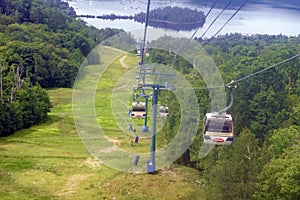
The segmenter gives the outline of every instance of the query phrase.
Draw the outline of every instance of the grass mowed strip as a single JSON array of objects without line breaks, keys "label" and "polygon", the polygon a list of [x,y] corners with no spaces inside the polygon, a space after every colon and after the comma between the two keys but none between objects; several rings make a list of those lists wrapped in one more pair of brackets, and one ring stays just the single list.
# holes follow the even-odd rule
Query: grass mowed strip
[{"label": "grass mowed strip", "polygon": [[[96,110],[98,121],[102,129],[114,144],[130,152],[133,150],[129,142],[134,142],[134,137],[127,133],[123,133],[118,126],[115,121],[113,114],[112,107],[112,103],[113,93],[116,85],[121,78],[129,71],[136,67],[139,60],[140,59],[133,54],[123,54],[115,60],[111,64],[103,74],[100,80],[97,88],[96,99]],[[148,152],[150,148],[150,133],[147,138],[145,137],[141,140],[145,141],[139,145],[135,145],[134,151],[139,152]],[[133,119],[133,121],[141,127],[144,123],[144,119]],[[124,105],[128,110],[130,106],[129,100],[131,99],[130,94],[128,97],[128,102],[124,102],[128,105]],[[125,110],[124,113],[126,118],[130,118]],[[135,83],[135,75],[134,73],[134,77],[128,77],[134,79],[133,83]],[[133,90],[133,84],[130,87],[130,90]],[[139,129],[137,132],[141,132]],[[109,49],[112,51],[114,49]]]},{"label": "grass mowed strip", "polygon": [[[61,88],[47,91],[53,104],[48,122],[30,128],[19,131],[13,135],[5,138],[0,138],[0,199],[93,199],[204,199],[200,173],[192,169],[185,167],[176,165],[172,165],[170,169],[161,170],[156,174],[152,175],[148,174],[132,174],[120,172],[109,168],[102,164],[88,153],[77,134],[72,115],[72,89]],[[133,59],[130,56],[122,60],[129,66],[127,59]],[[104,122],[101,126],[105,126]],[[103,127],[108,129],[111,127]],[[106,125],[109,126],[110,122]]]}]

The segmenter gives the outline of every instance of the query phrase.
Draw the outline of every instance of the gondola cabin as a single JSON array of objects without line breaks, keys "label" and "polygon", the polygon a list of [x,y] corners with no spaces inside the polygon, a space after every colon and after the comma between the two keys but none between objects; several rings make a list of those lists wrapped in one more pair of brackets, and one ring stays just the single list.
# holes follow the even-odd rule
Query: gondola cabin
[{"label": "gondola cabin", "polygon": [[131,113],[130,111],[130,116],[134,118],[145,118],[146,116],[146,108],[145,103],[141,102],[133,102],[132,104]]},{"label": "gondola cabin", "polygon": [[223,145],[229,145],[233,144],[235,138],[234,133],[233,120],[231,114],[207,113],[204,119],[204,132],[203,137],[204,139],[204,143],[208,144]]},{"label": "gondola cabin", "polygon": [[168,117],[169,116],[168,107],[166,106],[160,106],[159,109],[159,117]]}]

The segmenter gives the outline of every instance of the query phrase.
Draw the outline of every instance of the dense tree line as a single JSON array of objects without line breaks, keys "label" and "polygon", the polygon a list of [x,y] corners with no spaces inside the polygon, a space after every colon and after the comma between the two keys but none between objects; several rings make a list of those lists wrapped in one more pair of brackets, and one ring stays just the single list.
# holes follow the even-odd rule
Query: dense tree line
[{"label": "dense tree line", "polygon": [[[199,159],[199,149],[202,143],[202,126],[199,127],[199,132],[190,148],[177,162],[191,166],[203,171],[205,188],[210,199],[298,199],[300,195],[300,167],[299,163],[300,131],[299,115],[300,97],[300,59],[298,58],[237,83],[237,87],[234,91],[234,105],[229,111],[234,118],[237,137],[234,145],[216,147],[203,159]],[[224,83],[228,83],[232,80],[237,80],[300,53],[300,37],[289,37],[281,35],[274,36],[270,35],[251,35],[231,34],[218,37],[209,41],[199,41],[214,60],[224,80]],[[173,55],[168,52],[153,49],[150,53],[151,62],[157,62],[173,66],[187,77],[194,87],[205,87],[205,84],[200,76],[193,73],[193,67],[178,56],[175,60]],[[159,137],[167,143],[173,138],[177,131],[180,114],[175,111],[180,109],[173,94],[160,96],[161,102],[169,104],[170,116],[162,133]],[[198,99],[200,111],[202,116],[209,111],[210,97],[206,90],[195,90]]]},{"label": "dense tree line", "polygon": [[[156,27],[160,27],[175,30],[190,30],[203,26],[206,20],[203,11],[199,11],[195,9],[194,10],[187,8],[186,8],[166,6],[161,8],[156,8],[150,11],[148,24],[151,26]],[[133,18],[134,20],[140,22],[145,23],[146,15],[147,14],[143,12],[141,13],[135,14]]]},{"label": "dense tree line", "polygon": [[[47,93],[41,88],[62,87],[72,87],[74,81],[78,70],[81,64],[92,49],[99,43],[109,37],[121,31],[116,29],[104,29],[100,30],[87,25],[83,21],[75,19],[74,13],[67,3],[56,0],[1,0],[0,5],[0,64],[1,68],[0,73],[0,89],[1,93],[0,102],[0,136],[8,135],[21,128],[26,128],[38,123],[45,121],[51,106]],[[93,55],[93,60],[99,60],[99,55],[96,59]]]},{"label": "dense tree line", "polygon": [[[205,159],[199,159],[199,148],[202,142],[202,127],[199,126],[198,134],[193,143],[186,152],[177,162],[185,164],[203,171],[205,189],[211,199],[300,199],[300,193],[300,156],[300,78],[300,59],[295,59],[237,84],[238,88],[234,90],[235,99],[234,104],[230,112],[235,119],[235,127],[237,138],[234,145],[214,148]],[[1,0],[0,5],[0,116],[0,136],[6,136],[21,128],[26,128],[45,121],[51,106],[49,98],[43,88],[56,87],[72,87],[73,82],[80,64],[96,44],[119,31],[110,29],[98,30],[61,12],[56,1],[20,0]],[[209,41],[200,41],[216,63],[225,83],[236,80],[258,71],[299,53],[300,49],[300,36],[296,37],[261,35],[255,35],[247,36],[239,34],[231,34],[218,37]],[[176,57],[169,52],[149,49],[150,61],[174,66],[180,72],[196,87],[204,87],[205,84],[200,75],[194,73],[192,64],[186,62],[181,56]],[[168,104],[170,115],[162,132],[159,136],[163,142],[168,143],[177,131],[181,115],[178,111],[180,106],[173,94],[169,92],[159,98],[162,104]],[[195,91],[199,101],[199,108],[202,115],[209,111],[210,99],[207,89]],[[90,58],[93,63],[99,58],[93,54]]]},{"label": "dense tree line", "polygon": [[[199,164],[205,173],[207,187],[210,192],[215,191],[215,199],[298,199],[300,195],[300,187],[299,176],[300,172],[299,159],[299,130],[299,111],[300,99],[299,87],[300,63],[299,59],[295,59],[243,81],[239,83],[235,92],[235,101],[231,113],[235,118],[235,127],[238,135],[236,143],[231,147],[223,147],[214,149],[208,157]],[[247,36],[239,34],[231,34],[214,39],[205,47],[219,64],[219,68],[227,82],[241,78],[300,53],[299,41],[300,37],[288,37],[281,35],[274,36],[262,35]]]},{"label": "dense tree line", "polygon": [[68,16],[62,12],[56,7],[59,1],[49,0],[45,1],[37,0],[15,1],[5,0],[0,3],[2,14],[0,17],[0,35],[1,39],[0,44],[0,53],[5,61],[9,66],[15,64],[21,64],[26,67],[26,71],[32,75],[31,82],[38,82],[43,88],[54,87],[71,87],[75,78],[77,70],[84,59],[96,45],[105,39],[115,34],[120,32],[120,30],[110,29],[99,30],[93,27],[89,26],[84,22]]},{"label": "dense tree line", "polygon": [[[161,8],[156,8],[150,11],[149,15],[148,24],[153,27],[158,27],[166,29],[177,30],[177,31],[184,30],[192,30],[197,28],[202,27],[206,20],[203,11],[199,11],[195,9],[194,10],[187,8],[183,8],[175,6],[175,7],[168,6]],[[133,20],[141,23],[145,23],[146,13],[142,12],[137,14],[128,16],[124,15],[109,14],[96,16],[87,14],[83,15],[77,15],[77,17],[83,18],[95,18],[108,20],[114,20],[118,19],[127,20]]]},{"label": "dense tree line", "polygon": [[109,20],[116,20],[116,19],[120,20],[121,19],[126,20],[130,19],[128,20],[132,20],[134,17],[130,15],[129,16],[123,15],[118,15],[111,13],[113,14],[98,15],[100,16],[91,15],[85,14],[87,15],[77,15],[77,17],[84,18],[95,18]]}]

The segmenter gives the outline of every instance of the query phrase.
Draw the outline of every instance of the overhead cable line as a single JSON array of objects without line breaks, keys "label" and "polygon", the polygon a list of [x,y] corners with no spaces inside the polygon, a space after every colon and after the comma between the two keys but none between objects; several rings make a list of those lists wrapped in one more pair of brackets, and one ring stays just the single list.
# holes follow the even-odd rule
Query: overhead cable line
[{"label": "overhead cable line", "polygon": [[[291,57],[280,62],[268,67],[253,73],[247,76],[246,76],[234,81],[234,80],[229,83],[228,82],[225,86],[230,86],[235,83],[240,82],[253,76],[263,72],[280,65],[292,60],[296,59],[296,58],[300,57],[300,54],[298,54]],[[191,89],[195,90],[201,90],[214,89],[224,87],[224,85],[223,86],[219,86],[203,87],[195,87]],[[188,89],[190,88],[184,87],[180,87],[177,89]]]},{"label": "overhead cable line", "polygon": [[147,6],[147,10],[146,14],[145,23],[144,34],[142,43],[141,54],[140,72],[140,74],[143,74],[142,79],[144,85],[145,81],[145,74],[141,73],[143,72],[141,71],[146,72],[142,70],[145,70],[143,66],[144,64],[144,54],[146,41],[147,35],[147,30],[149,18],[150,4],[151,0],[148,0]]},{"label": "overhead cable line", "polygon": [[280,62],[268,67],[253,73],[247,76],[241,78],[237,80],[233,81],[226,85],[232,85],[233,83],[240,82],[253,76],[268,70],[282,64],[295,59],[299,57],[300,55],[300,54],[296,54],[298,55],[295,55],[291,57]]},{"label": "overhead cable line", "polygon": [[207,40],[206,41],[206,42],[201,45],[204,46],[209,42],[209,41],[217,36],[220,32],[233,18],[246,4],[248,1],[249,0],[246,0],[233,14],[224,24],[212,37]]},{"label": "overhead cable line", "polygon": [[222,86],[218,86],[204,87],[191,87],[193,88],[189,87],[176,87],[177,89],[181,89],[188,90],[186,89],[197,90],[205,90],[212,89],[216,89],[224,87],[224,85],[220,85]]},{"label": "overhead cable line", "polygon": [[227,4],[222,10],[211,23],[204,33],[201,35],[200,40],[204,37],[204,36],[209,30],[216,21],[227,8],[230,4],[231,4],[232,0],[230,0]]},{"label": "overhead cable line", "polygon": [[[205,16],[204,20],[205,19],[206,19],[215,6],[218,0],[216,0],[210,9]],[[198,27],[191,37],[190,40],[192,40],[193,39],[195,35],[198,31],[200,28],[201,27]]]},{"label": "overhead cable line", "polygon": [[208,41],[207,39],[207,42],[205,43],[203,44],[206,45],[206,43],[208,43],[209,41],[210,40],[217,36],[222,30],[233,18],[246,4],[248,1],[249,0],[246,0],[233,14],[224,24]]}]

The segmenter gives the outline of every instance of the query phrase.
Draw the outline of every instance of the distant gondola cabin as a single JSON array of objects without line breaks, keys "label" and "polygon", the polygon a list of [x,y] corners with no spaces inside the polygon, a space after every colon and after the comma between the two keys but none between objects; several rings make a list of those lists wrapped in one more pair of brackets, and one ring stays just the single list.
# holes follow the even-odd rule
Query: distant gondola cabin
[{"label": "distant gondola cabin", "polygon": [[223,145],[229,145],[233,144],[235,137],[234,133],[233,120],[231,114],[207,113],[204,119],[204,132],[203,137],[204,139],[204,143],[208,144]]},{"label": "distant gondola cabin", "polygon": [[159,109],[159,116],[162,117],[168,117],[169,115],[169,111],[167,110],[169,110],[167,106],[160,106]]},{"label": "distant gondola cabin", "polygon": [[146,107],[144,102],[133,102],[132,104],[131,113],[130,111],[130,116],[134,118],[145,118],[146,116]]}]

